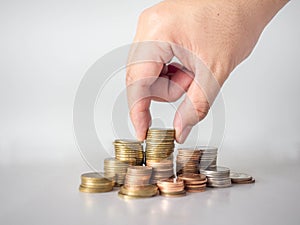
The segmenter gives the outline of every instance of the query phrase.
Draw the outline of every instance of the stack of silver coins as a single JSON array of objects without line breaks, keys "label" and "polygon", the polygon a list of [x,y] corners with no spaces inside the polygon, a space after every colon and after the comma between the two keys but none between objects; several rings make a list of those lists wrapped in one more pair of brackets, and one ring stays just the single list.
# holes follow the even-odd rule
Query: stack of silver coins
[{"label": "stack of silver coins", "polygon": [[200,169],[200,173],[206,175],[207,179],[207,186],[210,187],[215,187],[222,188],[229,187],[232,185],[230,175],[230,169],[225,167],[217,166],[213,167],[212,167],[205,169]]},{"label": "stack of silver coins", "polygon": [[166,160],[147,160],[146,163],[147,166],[151,166],[153,168],[152,175],[150,181],[151,184],[156,184],[158,180],[163,179],[169,178],[174,176],[173,167],[173,160],[169,160],[165,159]]},{"label": "stack of silver coins", "polygon": [[115,186],[119,186],[123,184],[124,184],[125,178],[127,172],[127,168],[132,165],[135,165],[135,159],[132,163],[124,162],[123,160],[123,162],[117,159],[113,158],[107,158],[105,159],[104,160],[104,176],[107,177],[113,177],[113,178],[115,182]]},{"label": "stack of silver coins", "polygon": [[201,169],[205,169],[211,167],[216,167],[217,163],[217,160],[218,148],[214,147],[202,146],[198,146],[200,147],[196,147],[196,149],[200,150],[201,154],[200,156],[199,167]]}]

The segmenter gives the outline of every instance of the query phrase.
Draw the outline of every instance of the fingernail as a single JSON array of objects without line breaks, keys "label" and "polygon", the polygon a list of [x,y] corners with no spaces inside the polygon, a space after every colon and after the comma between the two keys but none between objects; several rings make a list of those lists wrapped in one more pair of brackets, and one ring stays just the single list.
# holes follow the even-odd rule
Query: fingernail
[{"label": "fingernail", "polygon": [[138,133],[136,134],[138,141],[144,141],[145,139],[145,134],[143,133]]}]

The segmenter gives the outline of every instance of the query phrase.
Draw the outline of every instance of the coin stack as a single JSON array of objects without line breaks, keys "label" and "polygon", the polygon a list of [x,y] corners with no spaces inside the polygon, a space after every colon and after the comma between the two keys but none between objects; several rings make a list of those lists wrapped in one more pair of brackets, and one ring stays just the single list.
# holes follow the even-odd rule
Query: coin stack
[{"label": "coin stack", "polygon": [[79,188],[79,190],[82,192],[93,193],[99,193],[112,191],[114,185],[114,181],[113,181],[110,179],[105,178],[104,175],[96,172],[89,172],[91,173],[86,173],[81,175],[81,184]]},{"label": "coin stack", "polygon": [[255,183],[255,179],[250,175],[244,173],[230,172],[230,176],[232,183],[239,184],[246,184]]},{"label": "coin stack", "polygon": [[135,161],[131,163],[125,162],[123,162],[117,159],[113,158],[106,158],[104,161],[104,176],[107,177],[113,177],[113,178],[115,182],[115,186],[119,186],[123,184],[124,184],[126,172],[127,172],[127,168],[131,165],[135,165]]},{"label": "coin stack", "polygon": [[218,187],[222,188],[229,187],[231,186],[230,169],[225,167],[215,166],[217,167],[211,167],[204,170],[205,169],[200,169],[200,173],[206,175],[207,179],[207,186],[212,187]]},{"label": "coin stack", "polygon": [[174,142],[175,134],[175,130],[173,129],[166,129],[150,128],[152,129],[148,129],[146,141],[146,160],[154,160],[169,159],[173,159],[174,146],[175,146]]},{"label": "coin stack", "polygon": [[152,167],[148,166],[131,166],[129,167],[128,167],[126,176],[125,181],[125,185],[121,187],[121,188],[118,194],[120,197],[128,199],[133,198],[141,198],[152,197],[156,195],[158,190],[157,186],[149,184],[152,172]]},{"label": "coin stack", "polygon": [[181,179],[184,181],[185,186],[185,190],[188,192],[194,193],[199,192],[204,192],[206,188],[206,184],[207,180],[206,176],[202,174],[198,174],[186,173],[187,174],[182,174],[177,177]]},{"label": "coin stack", "polygon": [[114,141],[115,155],[116,159],[117,159],[123,162],[127,162],[131,164],[133,163],[136,165],[142,165],[144,160],[144,155],[142,142],[135,140],[122,139],[118,139]]},{"label": "coin stack", "polygon": [[180,179],[176,178],[170,178],[168,179],[163,179],[158,181],[157,184],[158,187],[160,191],[160,195],[167,197],[181,197],[186,195],[185,187],[184,185],[184,181]]},{"label": "coin stack", "polygon": [[173,160],[169,160],[165,159],[167,160],[147,160],[146,163],[147,166],[151,166],[153,169],[151,178],[150,183],[152,184],[156,184],[159,179],[163,179],[172,177],[174,175],[173,168]]},{"label": "coin stack", "polygon": [[200,154],[201,154],[200,150],[193,148],[179,148],[178,151],[176,161],[176,167],[177,175],[181,174],[190,173],[199,173],[199,164]]},{"label": "coin stack", "polygon": [[205,169],[209,167],[215,167],[217,164],[217,160],[218,148],[215,147],[201,146],[196,148],[201,151],[201,152],[199,165],[200,169]]}]

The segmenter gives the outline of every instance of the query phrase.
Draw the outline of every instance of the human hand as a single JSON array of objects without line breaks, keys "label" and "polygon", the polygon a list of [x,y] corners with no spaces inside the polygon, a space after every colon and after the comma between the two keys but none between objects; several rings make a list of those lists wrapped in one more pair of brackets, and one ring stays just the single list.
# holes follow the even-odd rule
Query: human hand
[{"label": "human hand", "polygon": [[[203,119],[207,114],[212,103],[224,82],[235,67],[243,61],[252,51],[263,29],[277,12],[289,1],[285,0],[254,0],[250,1],[240,0],[166,0],[144,11],[140,16],[133,46],[129,56],[126,79],[128,100],[130,111],[130,116],[134,126],[139,140],[144,140],[151,121],[151,117],[149,109],[151,100],[172,102],[177,100],[186,92],[186,97],[177,110],[173,124],[176,131],[176,141],[182,144],[194,125]],[[174,56],[183,64],[172,64],[167,65]]]}]

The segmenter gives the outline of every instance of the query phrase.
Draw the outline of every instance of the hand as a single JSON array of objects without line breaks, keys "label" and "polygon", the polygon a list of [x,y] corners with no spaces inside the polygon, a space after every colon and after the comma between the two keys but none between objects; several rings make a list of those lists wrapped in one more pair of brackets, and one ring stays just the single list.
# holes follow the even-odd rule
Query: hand
[{"label": "hand", "polygon": [[[130,115],[139,140],[144,140],[151,121],[151,117],[149,109],[151,100],[174,102],[186,93],[186,97],[177,110],[173,124],[176,131],[176,141],[182,144],[194,125],[200,121],[206,116],[213,101],[221,87],[233,69],[245,59],[252,51],[263,29],[277,12],[289,1],[285,0],[230,0],[226,1],[220,0],[166,0],[144,11],[140,16],[134,42],[129,57],[126,80],[127,86],[128,101],[130,109]],[[167,65],[175,55],[183,65],[171,63]]]}]

